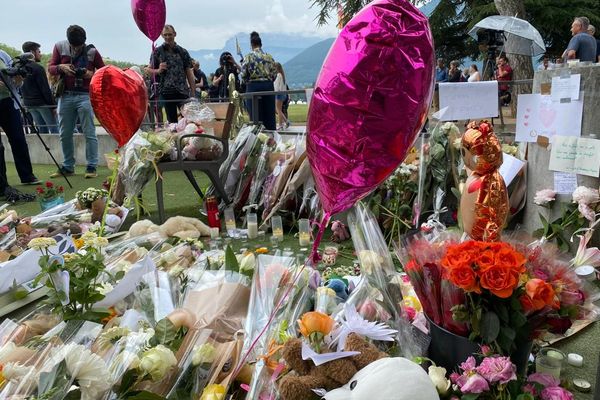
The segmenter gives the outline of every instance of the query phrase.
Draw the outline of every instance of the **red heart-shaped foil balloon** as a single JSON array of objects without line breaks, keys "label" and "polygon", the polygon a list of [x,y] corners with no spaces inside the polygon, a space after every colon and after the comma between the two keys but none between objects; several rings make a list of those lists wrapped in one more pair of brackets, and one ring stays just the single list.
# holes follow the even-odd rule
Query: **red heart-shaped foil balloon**
[{"label": "red heart-shaped foil balloon", "polygon": [[127,143],[140,126],[147,111],[148,99],[146,86],[141,76],[136,71],[129,69],[125,70],[109,65],[98,70],[94,75],[90,83],[90,98],[96,117],[109,134],[117,141],[119,148]]}]

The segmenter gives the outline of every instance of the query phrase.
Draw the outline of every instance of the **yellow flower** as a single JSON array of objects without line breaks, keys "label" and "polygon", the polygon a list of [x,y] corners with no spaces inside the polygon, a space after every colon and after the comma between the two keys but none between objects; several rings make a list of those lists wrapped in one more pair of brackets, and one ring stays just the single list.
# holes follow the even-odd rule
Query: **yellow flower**
[{"label": "yellow flower", "polygon": [[298,322],[301,334],[305,337],[309,337],[312,333],[320,333],[326,335],[330,333],[332,329],[334,324],[334,320],[329,316],[321,312],[314,311],[312,312],[308,312],[302,315],[301,319]]},{"label": "yellow flower", "polygon": [[93,244],[95,247],[99,248],[108,246],[108,239],[107,239],[103,237],[98,237],[94,239]]},{"label": "yellow flower", "polygon": [[55,239],[51,238],[39,237],[41,238],[35,238],[29,241],[28,246],[29,248],[34,249],[40,251],[49,247],[56,245],[57,243]]},{"label": "yellow flower", "polygon": [[256,248],[255,253],[260,254],[265,254],[269,252],[268,248],[264,247],[261,247],[257,249]]},{"label": "yellow flower", "polygon": [[203,391],[200,400],[222,400],[225,398],[226,390],[224,386],[217,384],[211,384],[206,386]]},{"label": "yellow flower", "polygon": [[80,238],[81,239],[76,239],[74,240],[74,244],[77,249],[81,249],[84,245],[85,244],[84,240]]},{"label": "yellow flower", "polygon": [[209,364],[213,363],[216,356],[216,349],[213,345],[209,343],[205,343],[197,348],[194,352],[192,359],[192,363],[195,367],[201,364]]}]

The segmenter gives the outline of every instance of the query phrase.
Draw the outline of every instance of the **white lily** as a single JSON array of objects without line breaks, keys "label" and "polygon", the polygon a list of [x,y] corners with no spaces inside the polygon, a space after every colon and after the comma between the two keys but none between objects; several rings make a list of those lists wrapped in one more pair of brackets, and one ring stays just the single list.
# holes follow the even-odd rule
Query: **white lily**
[{"label": "white lily", "polygon": [[575,268],[584,265],[590,265],[596,267],[600,266],[600,251],[597,247],[587,248],[587,246],[592,237],[594,230],[590,229],[582,236],[578,235],[579,240],[579,244],[578,249],[575,256],[571,261],[571,265]]}]

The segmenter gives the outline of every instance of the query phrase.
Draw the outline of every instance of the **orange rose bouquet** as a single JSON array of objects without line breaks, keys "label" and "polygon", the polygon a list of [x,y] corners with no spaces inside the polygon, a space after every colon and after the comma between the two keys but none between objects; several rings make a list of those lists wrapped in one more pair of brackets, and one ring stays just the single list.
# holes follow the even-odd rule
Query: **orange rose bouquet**
[{"label": "orange rose bouquet", "polygon": [[569,262],[560,259],[554,245],[544,247],[528,242],[482,242],[470,240],[460,243],[446,233],[431,241],[421,237],[405,242],[405,249],[400,258],[429,320],[442,328],[461,336],[469,336],[470,340],[494,346],[498,352],[510,355],[518,343],[529,341],[546,333],[564,333],[575,319],[587,318],[598,313],[591,312],[593,296],[584,289],[585,285],[569,266]]}]

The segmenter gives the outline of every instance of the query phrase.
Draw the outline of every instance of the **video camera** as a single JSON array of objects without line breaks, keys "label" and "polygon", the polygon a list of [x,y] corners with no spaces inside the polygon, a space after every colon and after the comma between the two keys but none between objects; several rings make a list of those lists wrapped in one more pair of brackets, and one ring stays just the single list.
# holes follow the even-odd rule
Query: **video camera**
[{"label": "video camera", "polygon": [[13,63],[12,66],[1,70],[3,72],[10,77],[20,76],[24,78],[30,74],[29,66],[28,68],[27,64],[33,61],[33,54],[29,53],[25,53],[12,59]]},{"label": "video camera", "polygon": [[491,49],[495,49],[504,45],[505,39],[504,33],[503,31],[488,29],[480,29],[477,33],[477,39],[478,45],[482,46],[486,46]]}]

